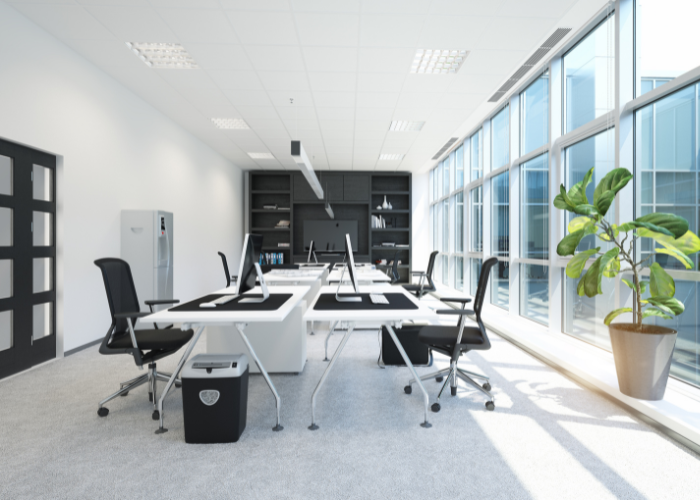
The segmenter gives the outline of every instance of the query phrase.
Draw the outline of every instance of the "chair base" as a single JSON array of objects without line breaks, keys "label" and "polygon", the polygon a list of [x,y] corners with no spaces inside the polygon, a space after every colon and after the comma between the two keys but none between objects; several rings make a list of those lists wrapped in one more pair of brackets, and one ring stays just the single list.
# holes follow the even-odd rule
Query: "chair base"
[{"label": "chair base", "polygon": [[[431,407],[432,411],[436,412],[440,411],[440,398],[449,382],[452,396],[457,395],[458,380],[461,380],[481,392],[489,398],[485,405],[487,409],[491,411],[495,409],[495,399],[491,392],[491,386],[489,382],[489,377],[457,367],[455,363],[451,363],[450,367],[421,376],[420,379],[422,381],[435,378],[437,382],[444,382],[434,404]],[[407,394],[411,394],[412,390],[412,384],[417,381],[411,380],[404,390]],[[481,385],[473,379],[475,378],[487,381]]]},{"label": "chair base", "polygon": [[[100,417],[104,417],[108,415],[109,411],[104,405],[115,398],[128,395],[130,391],[144,384],[149,383],[149,402],[153,403],[154,411],[151,417],[155,420],[159,420],[159,416],[154,416],[158,413],[157,404],[157,380],[166,382],[170,379],[171,374],[156,371],[156,363],[148,364],[148,372],[140,376],[127,381],[120,384],[120,389],[103,400],[99,403],[97,412]],[[175,384],[176,387],[181,387],[181,381],[176,379]]]}]

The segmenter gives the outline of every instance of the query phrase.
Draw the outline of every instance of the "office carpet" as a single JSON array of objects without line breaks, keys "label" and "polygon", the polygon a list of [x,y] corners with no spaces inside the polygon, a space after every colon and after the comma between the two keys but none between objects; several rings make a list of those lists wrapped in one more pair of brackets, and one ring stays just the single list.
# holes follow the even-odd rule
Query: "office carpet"
[{"label": "office carpet", "polygon": [[[462,388],[457,397],[445,396],[440,414],[430,414],[431,430],[420,427],[422,408],[418,390],[407,396],[402,390],[410,375],[405,368],[379,369],[375,363],[378,351],[377,334],[358,332],[352,336],[320,395],[317,408],[319,430],[310,432],[310,396],[323,370],[323,335],[309,336],[307,367],[301,375],[272,376],[282,398],[283,432],[274,433],[274,400],[260,375],[251,376],[247,427],[238,444],[189,445],[184,442],[181,395],[177,390],[166,403],[167,434],[156,435],[145,386],[109,404],[110,414],[105,419],[96,416],[97,401],[117,389],[117,383],[141,374],[128,356],[100,356],[96,346],[0,383],[0,498],[7,500],[32,499],[546,499],[672,499],[697,498],[698,457],[598,395],[579,386],[495,335],[491,351],[470,354],[464,366],[490,375],[497,399],[495,412],[486,411],[481,394]],[[426,385],[433,399],[440,385],[431,380]],[[174,357],[160,364],[163,371],[175,363]],[[335,348],[341,336],[335,336],[330,345]]]}]

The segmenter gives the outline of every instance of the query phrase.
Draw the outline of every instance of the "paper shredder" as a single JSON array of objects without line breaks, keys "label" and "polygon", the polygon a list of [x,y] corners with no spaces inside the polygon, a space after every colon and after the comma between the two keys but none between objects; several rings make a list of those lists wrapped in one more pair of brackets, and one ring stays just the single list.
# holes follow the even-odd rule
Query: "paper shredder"
[{"label": "paper shredder", "polygon": [[246,425],[249,370],[246,354],[199,354],[189,360],[181,371],[185,439],[186,443],[225,443],[238,441]]}]

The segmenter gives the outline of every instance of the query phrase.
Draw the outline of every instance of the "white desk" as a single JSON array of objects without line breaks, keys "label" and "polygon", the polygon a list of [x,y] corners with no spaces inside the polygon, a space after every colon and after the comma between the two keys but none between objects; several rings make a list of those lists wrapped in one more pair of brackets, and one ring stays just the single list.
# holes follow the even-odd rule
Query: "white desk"
[{"label": "white desk", "polygon": [[[304,296],[308,291],[308,287],[298,286],[294,287],[281,286],[269,288],[270,294],[293,294],[278,310],[254,311],[220,311],[203,309],[199,311],[178,311],[164,310],[142,318],[142,322],[182,323],[181,329],[185,330],[195,328],[195,334],[165,387],[158,402],[158,407],[160,418],[158,433],[167,432],[163,425],[164,417],[163,402],[176,378],[200,337],[205,327],[211,326],[234,325],[259,369],[275,398],[277,416],[276,425],[273,430],[278,431],[283,429],[280,423],[280,410],[281,400],[268,374],[249,341],[244,331],[248,323],[273,322],[282,323],[294,308],[302,301]],[[211,293],[229,293],[228,288]],[[261,289],[257,287],[249,293],[261,293]]]},{"label": "white desk", "polygon": [[[311,401],[312,422],[308,429],[313,430],[318,429],[315,419],[315,400],[320,389],[356,326],[381,324],[386,327],[416,382],[423,394],[424,404],[424,421],[420,425],[424,427],[431,427],[428,418],[429,396],[406,353],[396,335],[394,327],[401,328],[402,321],[413,320],[419,320],[437,324],[438,320],[437,314],[399,286],[389,288],[384,285],[379,285],[374,287],[365,286],[361,288],[360,293],[369,293],[373,291],[384,293],[401,293],[410,299],[417,307],[416,309],[392,309],[378,310],[366,309],[362,310],[350,309],[315,310],[314,306],[322,294],[335,294],[338,286],[326,286],[322,288],[310,305],[304,317],[308,321],[329,321],[332,325],[331,332],[341,323],[347,323],[347,330],[315,389]],[[350,286],[341,286],[340,293],[354,293]]]},{"label": "white desk", "polygon": [[[357,273],[356,277],[359,283],[364,283],[390,282],[391,278],[383,272],[376,269],[367,269],[365,270],[361,268],[356,268]],[[328,275],[327,282],[337,284],[340,280],[343,273],[341,268],[340,270],[334,268]],[[346,270],[342,279],[344,283],[350,283],[350,279],[349,272]]]}]

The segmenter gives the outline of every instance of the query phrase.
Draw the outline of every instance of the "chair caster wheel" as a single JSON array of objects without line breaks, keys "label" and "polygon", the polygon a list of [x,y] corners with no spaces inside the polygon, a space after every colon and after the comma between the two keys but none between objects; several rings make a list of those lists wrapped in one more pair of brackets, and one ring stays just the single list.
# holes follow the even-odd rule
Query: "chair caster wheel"
[{"label": "chair caster wheel", "polygon": [[404,392],[407,394],[411,394],[412,392],[412,386],[410,385],[408,385],[404,387]]},{"label": "chair caster wheel", "polygon": [[494,402],[490,401],[489,401],[485,403],[485,405],[486,409],[490,411],[494,411],[495,407],[495,406]]},{"label": "chair caster wheel", "polygon": [[439,377],[435,377],[436,382],[440,383],[441,382],[443,381],[443,377],[441,376],[437,376]]},{"label": "chair caster wheel", "polygon": [[106,417],[109,413],[109,409],[104,407],[102,407],[98,409],[97,414],[101,417]]},{"label": "chair caster wheel", "polygon": [[154,410],[154,412],[152,414],[152,420],[158,420],[160,419],[160,415],[158,410]]},{"label": "chair caster wheel", "polygon": [[441,407],[439,403],[433,403],[435,404],[431,405],[431,410],[435,413],[439,412],[441,408]]},{"label": "chair caster wheel", "polygon": [[456,396],[457,392],[457,387],[451,387],[451,396]]},{"label": "chair caster wheel", "polygon": [[487,382],[482,385],[482,388],[487,391],[491,391],[491,387],[490,383]]},{"label": "chair caster wheel", "polygon": [[121,394],[120,396],[122,397],[126,397],[129,393],[129,391],[126,392]]}]

